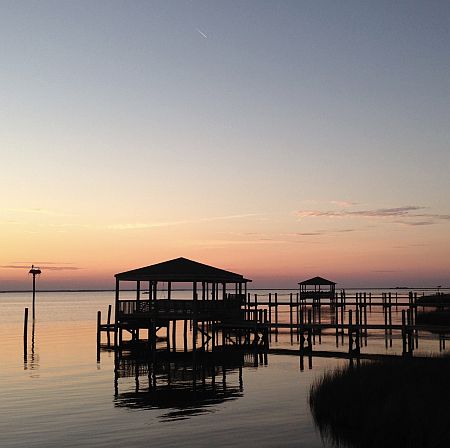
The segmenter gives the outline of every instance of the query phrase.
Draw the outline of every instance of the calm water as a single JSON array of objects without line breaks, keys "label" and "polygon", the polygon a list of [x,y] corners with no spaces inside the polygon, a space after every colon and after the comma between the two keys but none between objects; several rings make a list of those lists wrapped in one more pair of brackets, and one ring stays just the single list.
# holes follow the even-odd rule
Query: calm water
[{"label": "calm water", "polygon": [[[31,307],[31,294],[0,294],[0,447],[132,447],[207,446],[291,446],[326,447],[312,421],[307,400],[311,383],[326,370],[348,361],[314,358],[312,368],[300,372],[298,356],[269,355],[267,361],[255,366],[252,359],[245,358],[241,369],[234,366],[216,372],[217,396],[204,396],[200,392],[188,408],[179,402],[189,388],[189,372],[173,363],[169,366],[173,370],[172,385],[180,384],[180,390],[175,397],[149,392],[150,377],[145,369],[136,375],[132,365],[127,377],[115,378],[114,353],[103,351],[99,364],[96,359],[96,312],[101,309],[105,316],[108,304],[113,303],[114,293],[39,293],[37,297],[37,316],[34,332],[29,328],[28,354],[24,359],[22,335],[24,307]],[[366,352],[401,352],[401,340],[394,338],[391,347],[385,348],[384,334],[374,335],[362,350]],[[276,339],[272,337],[271,347],[295,349],[298,345],[294,334],[292,344],[290,333],[280,333]],[[437,352],[439,348],[436,338],[429,336],[420,341],[420,351]],[[320,350],[336,350],[334,335],[324,335],[321,339]],[[288,313],[281,313],[280,320],[288,320]],[[374,313],[373,319],[383,320]]]}]

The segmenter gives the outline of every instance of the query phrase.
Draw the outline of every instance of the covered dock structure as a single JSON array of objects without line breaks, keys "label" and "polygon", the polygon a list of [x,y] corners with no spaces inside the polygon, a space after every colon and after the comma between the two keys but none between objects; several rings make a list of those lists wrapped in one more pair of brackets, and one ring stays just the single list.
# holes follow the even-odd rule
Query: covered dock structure
[{"label": "covered dock structure", "polygon": [[[186,347],[187,322],[191,322],[193,333],[193,348],[196,349],[197,331],[202,331],[202,340],[211,338],[205,329],[205,323],[210,324],[241,321],[245,318],[243,308],[247,291],[247,283],[252,281],[238,274],[181,257],[175,259],[116,274],[115,305],[115,345],[121,346],[123,330],[130,332],[134,341],[139,341],[139,330],[148,330],[148,342],[151,347],[156,348],[157,331],[163,327],[167,328],[167,337],[169,341],[169,328],[172,321],[172,330],[175,334],[177,321],[184,320],[185,345]],[[182,298],[173,298],[174,284],[181,285],[187,296]],[[126,287],[122,291],[121,287],[134,283],[135,288]],[[146,288],[148,296],[142,295]],[[173,333],[173,344],[177,341]],[[135,297],[129,297],[135,291]],[[122,298],[126,293],[127,299]],[[197,327],[201,323],[201,328]]]},{"label": "covered dock structure", "polygon": [[312,302],[314,304],[320,303],[322,299],[329,299],[332,303],[335,298],[335,291],[336,283],[332,281],[326,279],[322,277],[317,276],[312,278],[305,280],[299,283],[299,294],[301,302],[306,303],[309,298]]}]

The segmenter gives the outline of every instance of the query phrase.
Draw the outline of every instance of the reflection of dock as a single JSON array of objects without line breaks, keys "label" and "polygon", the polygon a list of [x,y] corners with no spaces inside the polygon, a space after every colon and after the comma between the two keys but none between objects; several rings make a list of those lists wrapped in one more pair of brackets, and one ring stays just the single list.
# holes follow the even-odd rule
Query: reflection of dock
[{"label": "reflection of dock", "polygon": [[162,418],[179,419],[211,411],[211,406],[241,397],[243,393],[243,369],[247,366],[256,366],[260,363],[267,363],[267,356],[263,358],[256,354],[249,354],[238,348],[219,348],[214,351],[206,352],[199,350],[195,352],[168,352],[164,350],[137,354],[131,352],[121,355],[119,351],[115,351],[115,406],[136,409],[170,409],[169,413],[165,414]]},{"label": "reflection of dock", "polygon": [[[348,360],[357,358],[361,360],[379,361],[383,361],[397,359],[401,359],[405,358],[402,355],[392,354],[361,353],[357,356],[341,351],[333,351],[313,350],[306,354],[301,352],[297,350],[287,349],[269,349],[268,355],[282,355],[289,356],[310,357],[323,358],[344,359]],[[428,356],[415,356],[415,358],[428,358]]]}]

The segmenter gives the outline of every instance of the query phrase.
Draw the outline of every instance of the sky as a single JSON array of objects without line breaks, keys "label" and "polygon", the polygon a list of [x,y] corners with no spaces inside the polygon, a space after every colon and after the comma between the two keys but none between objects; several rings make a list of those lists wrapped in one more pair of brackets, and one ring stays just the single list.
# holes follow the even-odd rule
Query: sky
[{"label": "sky", "polygon": [[182,256],[239,273],[253,280],[253,287],[296,288],[297,282],[319,274],[336,282],[338,287],[429,286],[450,285],[450,9],[449,1],[182,1],[0,1],[0,291],[31,287],[27,269],[33,263],[42,269],[39,288],[111,288],[116,273]]}]

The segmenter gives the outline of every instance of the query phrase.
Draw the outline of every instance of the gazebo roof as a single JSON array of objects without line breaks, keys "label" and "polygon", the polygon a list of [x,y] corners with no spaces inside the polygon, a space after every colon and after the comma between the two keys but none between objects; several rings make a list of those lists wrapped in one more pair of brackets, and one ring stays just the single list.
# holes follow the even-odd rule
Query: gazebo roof
[{"label": "gazebo roof", "polygon": [[192,282],[236,283],[244,283],[252,281],[245,278],[241,275],[181,257],[175,259],[144,267],[116,274],[115,275],[116,279],[128,281],[157,281]]},{"label": "gazebo roof", "polygon": [[299,285],[336,285],[336,283],[318,276],[317,276],[310,279],[300,282]]}]

